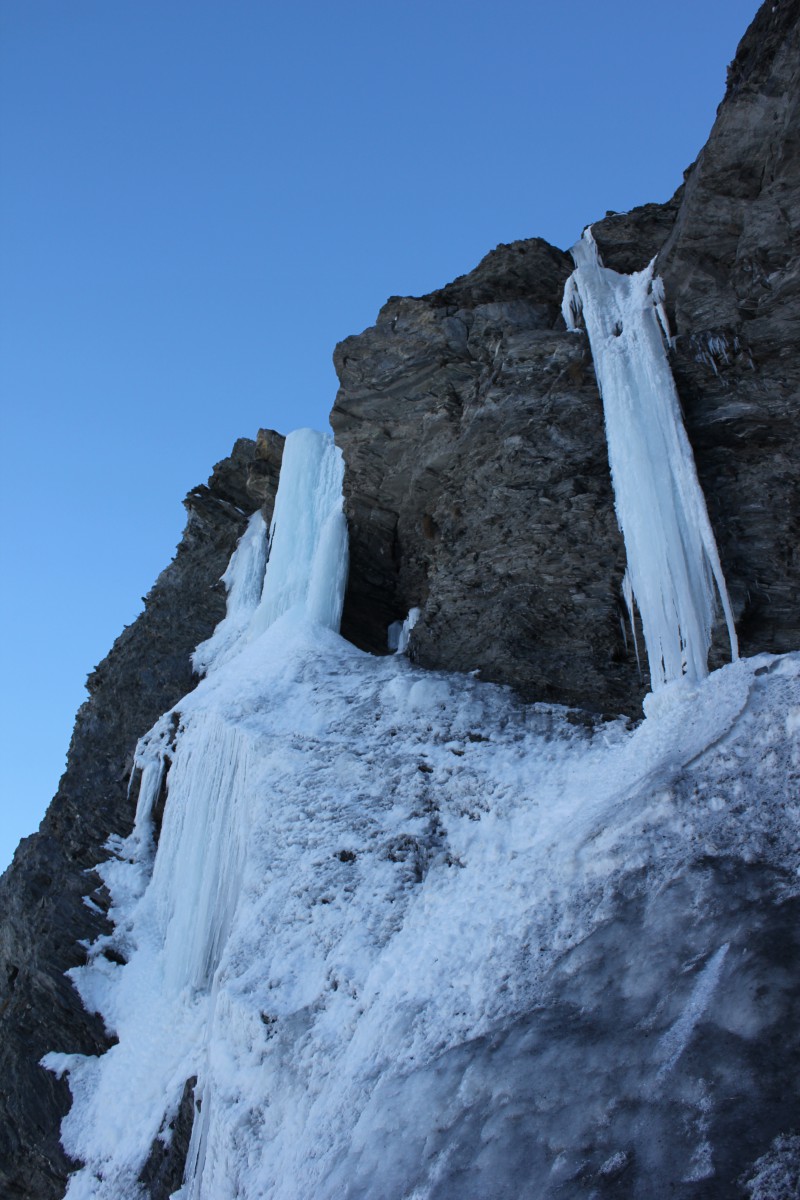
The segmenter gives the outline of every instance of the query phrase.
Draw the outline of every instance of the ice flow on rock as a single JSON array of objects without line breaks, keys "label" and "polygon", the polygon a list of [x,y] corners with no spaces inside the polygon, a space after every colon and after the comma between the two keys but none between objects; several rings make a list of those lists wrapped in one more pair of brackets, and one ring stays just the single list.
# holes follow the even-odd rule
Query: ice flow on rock
[{"label": "ice flow on rock", "polygon": [[225,664],[240,651],[244,643],[256,637],[286,611],[298,606],[308,618],[338,632],[348,571],[348,541],[342,494],[344,467],[343,457],[330,436],[308,428],[290,433],[286,439],[279,484],[269,536],[260,511],[253,514],[222,579],[227,589],[226,617],[192,655],[194,670],[204,674]]},{"label": "ice flow on rock", "polygon": [[347,526],[343,510],[342,489],[345,460],[331,438],[309,428],[290,433],[286,439],[270,535],[269,553],[261,599],[252,620],[250,634],[255,637],[291,608],[300,604],[309,618],[335,631],[339,630],[348,568]]},{"label": "ice flow on rock", "polygon": [[[756,862],[765,844],[796,862],[797,826],[785,793],[785,762],[775,750],[786,719],[800,723],[800,663],[739,662],[675,696],[634,730],[618,721],[590,735],[558,708],[519,705],[507,691],[465,676],[427,673],[400,655],[369,656],[327,629],[341,608],[345,573],[338,457],[318,434],[291,438],[281,478],[266,586],[258,586],[266,555],[266,529],[254,517],[226,574],[228,615],[201,651],[207,676],[138,743],[136,764],[140,787],[136,829],[97,870],[111,893],[113,930],[87,948],[87,962],[70,973],[87,1007],[100,1013],[116,1041],[103,1056],[49,1053],[44,1065],[69,1077],[74,1102],[61,1128],[64,1147],[82,1166],[69,1178],[68,1200],[138,1200],[158,1193],[148,1182],[171,1140],[177,1154],[169,1173],[173,1200],[337,1200],[344,1196],[429,1199],[474,1196],[580,1196],[565,1175],[564,1129],[579,1148],[577,1187],[623,1168],[649,1199],[652,1178],[706,1178],[715,1165],[707,1131],[719,1118],[705,1080],[714,1057],[688,1054],[715,1014],[731,1055],[729,986],[751,953],[734,906],[727,926],[705,921],[710,872],[703,867],[703,913],[672,887],[676,865],[745,845]],[[656,928],[660,939],[657,959],[628,987],[631,929],[643,954]],[[725,802],[731,761],[759,802],[751,812]],[[192,1123],[182,1182],[177,1130],[180,1110]],[[629,907],[645,876],[647,922]],[[574,1000],[550,1006],[567,973]],[[720,749],[729,734],[754,755]],[[726,1079],[754,1060],[745,1046]]]},{"label": "ice flow on rock", "polygon": [[707,662],[715,604],[715,585],[725,614],[733,659],[739,657],[734,622],[716,544],[698,478],[664,344],[668,332],[661,280],[654,276],[653,263],[640,272],[625,276],[603,266],[590,227],[572,250],[576,268],[566,284],[562,309],[567,328],[574,329],[582,312],[604,408],[608,450],[618,520],[625,542],[627,558],[626,580],[640,611],[653,691],[683,677],[698,681],[708,674]]}]

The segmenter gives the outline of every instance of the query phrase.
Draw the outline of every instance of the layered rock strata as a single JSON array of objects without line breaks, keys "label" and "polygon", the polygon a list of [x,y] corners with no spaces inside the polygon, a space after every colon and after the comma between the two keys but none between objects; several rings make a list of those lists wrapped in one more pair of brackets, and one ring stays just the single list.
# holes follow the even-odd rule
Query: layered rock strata
[{"label": "layered rock strata", "polygon": [[374,652],[386,649],[386,626],[418,605],[423,613],[413,633],[413,655],[423,665],[460,671],[479,670],[483,678],[513,684],[526,698],[624,708],[634,703],[640,689],[633,653],[626,655],[620,620],[624,550],[615,519],[600,403],[587,342],[565,331],[560,314],[561,293],[572,266],[568,255],[537,239],[497,248],[471,274],[426,298],[389,300],[372,329],[337,346],[335,361],[341,386],[331,418],[346,461],[345,489],[351,534],[351,583],[343,632]]}]

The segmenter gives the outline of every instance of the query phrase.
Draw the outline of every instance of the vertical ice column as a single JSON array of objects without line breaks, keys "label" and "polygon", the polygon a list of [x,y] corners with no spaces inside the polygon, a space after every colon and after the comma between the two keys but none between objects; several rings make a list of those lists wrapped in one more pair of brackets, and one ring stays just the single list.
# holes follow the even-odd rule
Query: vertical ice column
[{"label": "vertical ice column", "polygon": [[633,275],[621,275],[603,266],[589,228],[571,252],[577,266],[565,287],[563,311],[568,328],[575,329],[582,310],[604,407],[608,450],[618,519],[626,547],[629,581],[641,616],[653,690],[684,676],[695,679],[705,677],[717,589],[725,613],[733,658],[738,656],[733,618],[715,540],[697,475],[664,345],[667,332],[661,281],[653,276],[653,265]]},{"label": "vertical ice column", "polygon": [[261,600],[251,622],[251,636],[257,636],[290,608],[300,607],[309,618],[338,631],[343,604],[348,565],[347,525],[343,510],[342,488],[344,467],[342,455],[330,436],[309,429],[292,432],[286,439],[270,536],[270,547]]}]

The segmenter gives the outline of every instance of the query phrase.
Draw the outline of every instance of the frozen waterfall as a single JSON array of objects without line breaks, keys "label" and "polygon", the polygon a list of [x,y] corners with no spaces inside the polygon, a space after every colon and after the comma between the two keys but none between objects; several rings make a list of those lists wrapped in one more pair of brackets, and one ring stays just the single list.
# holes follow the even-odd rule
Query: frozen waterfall
[{"label": "frozen waterfall", "polygon": [[[249,678],[259,679],[281,645],[293,638],[318,638],[338,630],[347,575],[347,530],[342,504],[343,461],[330,436],[302,429],[287,437],[268,548],[265,524],[260,512],[252,516],[223,577],[227,590],[227,615],[193,657],[193,666],[208,677],[158,722],[136,747],[134,763],[139,792],[134,830],[126,840],[110,839],[111,858],[97,869],[112,894],[115,929],[88,948],[88,963],[71,974],[87,1008],[100,1012],[119,1040],[103,1057],[52,1054],[44,1060],[53,1071],[69,1071],[74,1103],[61,1131],[65,1146],[88,1166],[70,1178],[69,1197],[111,1200],[138,1197],[143,1148],[174,1115],[184,1080],[207,1074],[209,1036],[218,1003],[220,961],[241,904],[254,812],[264,795],[254,784],[253,738],[245,723],[240,726],[241,694]],[[168,795],[159,837],[157,812],[167,781]],[[280,630],[268,628],[283,618]]]},{"label": "frozen waterfall", "polygon": [[242,536],[222,578],[227,590],[226,616],[218,625],[209,639],[199,645],[192,656],[192,663],[196,672],[203,674],[227,661],[239,651],[243,640],[247,637],[254,612],[259,603],[263,587],[267,556],[267,529],[261,512],[257,511],[251,517],[246,531]]},{"label": "frozen waterfall", "polygon": [[[373,657],[329,629],[341,608],[344,574],[339,461],[329,441],[306,433],[288,439],[263,596],[258,573],[266,558],[266,529],[254,516],[227,572],[228,614],[197,657],[207,674],[138,744],[135,766],[140,785],[136,829],[98,869],[111,894],[113,929],[86,948],[88,962],[70,972],[88,1009],[100,1013],[115,1042],[102,1056],[50,1053],[44,1065],[68,1076],[74,1102],[62,1125],[62,1145],[81,1166],[69,1178],[67,1200],[137,1200],[170,1192],[174,1200],[319,1200],[564,1195],[565,1180],[591,1181],[586,1162],[607,1194],[608,1165],[629,1152],[640,1195],[675,1160],[693,1163],[716,1116],[704,1081],[715,1061],[701,1042],[716,1021],[730,1047],[733,1016],[750,1029],[747,929],[696,918],[684,929],[675,865],[746,845],[755,858],[777,844],[794,863],[797,827],[784,802],[786,769],[775,742],[787,721],[796,722],[800,661],[744,660],[677,694],[633,730],[622,720],[579,730],[559,706],[519,704],[507,688],[421,669],[401,654]],[[563,1129],[577,1146],[573,1177],[564,1174]],[[732,784],[765,799],[752,807],[730,803]],[[720,903],[703,872],[703,905]],[[649,913],[641,927],[630,896]],[[743,1036],[737,1064],[751,1059]],[[645,956],[657,936],[655,962]]]},{"label": "frozen waterfall", "polygon": [[733,659],[738,657],[735,627],[719,556],[685,429],[664,343],[668,330],[663,304],[663,287],[651,264],[641,272],[625,276],[603,266],[590,228],[571,251],[577,267],[565,286],[563,312],[568,328],[575,329],[582,312],[592,351],[596,375],[604,406],[606,431],[617,515],[627,552],[626,582],[641,615],[653,691],[683,677],[695,680],[705,677],[715,605],[715,584],[725,614]]},{"label": "frozen waterfall", "polygon": [[300,604],[309,618],[337,631],[340,623],[348,565],[347,529],[342,500],[344,465],[342,454],[330,437],[308,428],[290,434],[286,440],[271,530],[269,555],[260,603],[253,617],[250,634],[257,636],[287,610]]},{"label": "frozen waterfall", "polygon": [[227,662],[241,650],[243,643],[259,635],[287,610],[297,607],[309,618],[338,632],[348,571],[348,538],[342,500],[343,458],[331,437],[310,429],[300,429],[287,436],[269,539],[261,512],[254,513],[222,578],[227,590],[227,613],[210,638],[199,646],[191,658],[196,671],[206,674]]}]

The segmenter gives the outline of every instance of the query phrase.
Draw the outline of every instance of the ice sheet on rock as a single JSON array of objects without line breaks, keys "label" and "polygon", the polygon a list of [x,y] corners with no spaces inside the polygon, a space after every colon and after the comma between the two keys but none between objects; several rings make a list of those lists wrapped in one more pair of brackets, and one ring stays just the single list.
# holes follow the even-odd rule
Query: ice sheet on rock
[{"label": "ice sheet on rock", "polygon": [[572,251],[577,268],[566,284],[562,311],[568,328],[577,328],[578,316],[583,315],[604,407],[609,456],[617,514],[627,552],[627,575],[641,616],[653,690],[685,676],[695,680],[705,677],[715,605],[715,584],[725,614],[733,659],[738,652],[732,613],[717,549],[684,426],[662,335],[669,336],[661,281],[653,278],[653,265],[629,277],[604,267],[589,228]]},{"label": "ice sheet on rock", "polygon": [[347,529],[343,509],[342,485],[344,469],[343,457],[330,436],[308,429],[292,432],[286,439],[270,535],[269,554],[260,602],[251,622],[250,637],[258,636],[288,609],[299,606],[309,618],[335,630],[339,628],[347,578],[348,560]]},{"label": "ice sheet on rock", "polygon": [[[72,1178],[68,1195],[125,1200],[138,1196],[137,1179],[150,1145],[177,1108],[185,1080],[198,1073],[204,1061],[205,1040],[216,995],[213,982],[236,910],[250,832],[251,770],[247,734],[211,710],[187,713],[169,770],[169,798],[155,862],[146,889],[139,885],[149,861],[143,829],[148,800],[141,801],[135,833],[117,846],[118,856],[99,868],[112,892],[115,933],[101,938],[90,948],[88,965],[70,972],[87,1008],[100,1012],[120,1041],[101,1059],[52,1055],[46,1061],[53,1070],[68,1070],[75,1103],[62,1126],[62,1141],[75,1158],[91,1163],[93,1169]],[[151,739],[150,760],[164,751],[161,720]],[[109,947],[128,960],[124,967],[107,960]],[[146,762],[148,749],[139,751]]]},{"label": "ice sheet on rock", "polygon": [[247,529],[241,538],[222,577],[227,593],[225,618],[219,623],[211,637],[199,645],[192,656],[192,664],[197,674],[203,674],[226,661],[237,651],[240,641],[246,634],[262,593],[267,556],[267,530],[262,514],[258,511],[250,517]]},{"label": "ice sheet on rock", "polygon": [[209,989],[235,912],[248,838],[251,770],[247,739],[235,726],[218,720],[214,713],[193,712],[181,737],[169,775],[169,797],[147,902],[164,950],[166,984],[174,991]]}]

